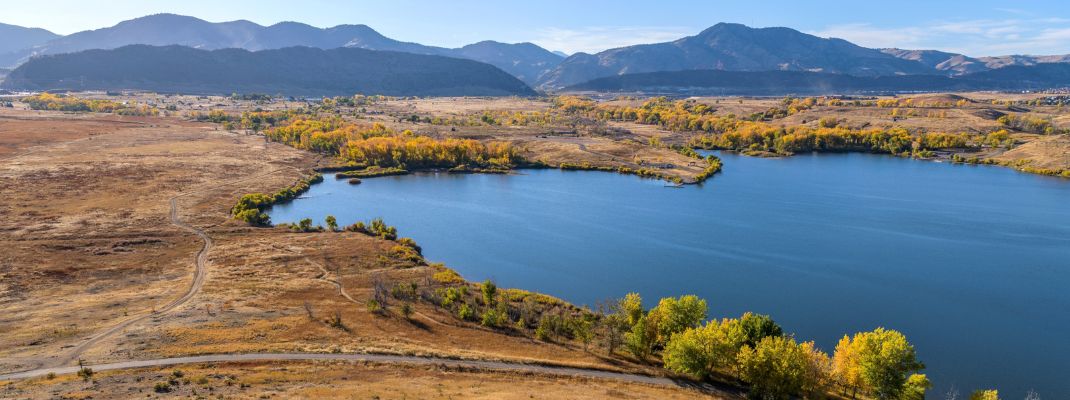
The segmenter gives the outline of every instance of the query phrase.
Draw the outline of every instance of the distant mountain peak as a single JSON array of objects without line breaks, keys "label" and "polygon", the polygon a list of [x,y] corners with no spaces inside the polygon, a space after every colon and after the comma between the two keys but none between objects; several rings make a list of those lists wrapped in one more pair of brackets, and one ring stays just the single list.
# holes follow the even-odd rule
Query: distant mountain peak
[{"label": "distant mountain peak", "polygon": [[817,71],[873,76],[880,75],[932,73],[932,69],[871,49],[864,48],[843,40],[822,38],[784,27],[753,28],[742,24],[721,22],[714,25],[693,36],[684,37],[671,42],[638,45],[612,49],[592,55],[577,53],[562,62],[555,70],[543,75],[539,82],[540,86],[548,89],[559,88],[598,78],[624,74],[666,71],[697,70],[761,71],[772,70]]},{"label": "distant mountain peak", "polygon": [[[0,23],[0,51],[0,55],[38,46],[61,36],[41,28],[31,28],[8,24]],[[0,67],[7,66],[0,62]]]}]

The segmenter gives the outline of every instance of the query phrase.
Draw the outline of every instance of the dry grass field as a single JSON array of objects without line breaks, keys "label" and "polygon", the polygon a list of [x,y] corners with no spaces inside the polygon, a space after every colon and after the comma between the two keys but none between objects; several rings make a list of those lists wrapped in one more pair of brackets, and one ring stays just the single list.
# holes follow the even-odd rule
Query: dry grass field
[{"label": "dry grass field", "polygon": [[[330,162],[315,154],[264,141],[263,137],[220,130],[217,125],[188,122],[176,117],[142,117],[15,110],[0,110],[0,138],[9,149],[0,163],[0,195],[4,196],[0,226],[0,309],[0,373],[70,364],[79,359],[92,363],[198,354],[244,352],[368,352],[527,362],[658,374],[657,369],[585,351],[580,344],[544,342],[459,320],[449,312],[417,301],[409,319],[394,311],[379,315],[366,309],[375,282],[432,284],[433,267],[395,256],[392,242],[356,233],[296,233],[280,228],[252,228],[230,218],[229,209],[243,193],[276,191]],[[398,366],[349,366],[350,373],[338,373],[334,366],[294,363],[295,374],[273,372],[275,365],[227,365],[225,373],[252,386],[217,386],[223,395],[241,397],[282,394],[288,397],[352,396],[419,397],[524,397],[537,391],[544,397],[600,396],[620,392],[621,398],[695,397],[696,392],[607,381],[590,382],[548,377],[515,378],[499,373],[437,371]],[[0,397],[127,397],[137,390],[152,393],[153,371],[114,371],[101,374],[88,385],[73,377],[0,384]],[[175,199],[176,217],[212,238],[203,286],[173,309],[164,307],[191,289],[202,238],[170,221],[170,200]],[[98,339],[98,334],[132,319],[137,321]],[[202,386],[182,386],[191,395]],[[552,382],[553,391],[540,390]]]}]

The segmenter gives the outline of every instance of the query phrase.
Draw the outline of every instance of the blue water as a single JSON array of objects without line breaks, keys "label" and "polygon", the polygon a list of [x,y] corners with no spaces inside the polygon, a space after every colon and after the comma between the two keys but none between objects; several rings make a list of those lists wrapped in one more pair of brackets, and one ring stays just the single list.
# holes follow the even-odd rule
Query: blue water
[{"label": "blue water", "polygon": [[1033,388],[1045,399],[1070,397],[1070,180],[1030,175],[999,167],[954,165],[867,154],[803,155],[780,159],[763,159],[724,154],[725,170],[705,184],[674,189],[659,181],[609,173],[527,170],[514,176],[425,174],[369,179],[357,186],[329,177],[294,202],[273,208],[271,217],[274,222],[292,222],[308,216],[318,221],[333,213],[342,225],[379,216],[422,245],[428,259],[444,262],[471,280],[493,279],[502,286],[540,291],[585,305],[639,291],[650,306],[660,297],[694,293],[709,300],[711,317],[737,316],[746,311],[769,314],[800,340],[813,340],[829,353],[842,335],[883,326],[903,331],[916,347],[935,386],[930,395],[940,398],[953,386],[965,396],[975,388],[998,388],[1005,398],[1020,398]]}]

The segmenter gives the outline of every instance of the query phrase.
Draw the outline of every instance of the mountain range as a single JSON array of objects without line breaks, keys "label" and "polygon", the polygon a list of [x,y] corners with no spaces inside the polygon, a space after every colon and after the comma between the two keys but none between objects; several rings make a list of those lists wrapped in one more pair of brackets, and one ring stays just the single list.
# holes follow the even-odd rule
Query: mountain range
[{"label": "mountain range", "polygon": [[747,71],[701,70],[669,71],[629,74],[599,78],[565,88],[566,91],[627,92],[664,93],[698,95],[793,95],[866,94],[898,92],[965,91],[990,90],[1023,90],[1070,86],[1070,63],[1047,63],[1028,66],[1015,66],[951,76],[930,74],[870,76],[857,76],[842,74],[805,71]]},{"label": "mountain range", "polygon": [[255,51],[236,49],[203,50],[185,46],[131,45],[109,50],[93,50],[35,57],[12,71],[2,84],[5,89],[36,91],[51,90],[100,90],[129,89],[169,93],[215,94],[248,93],[282,94],[296,96],[347,96],[356,93],[370,93],[400,96],[532,96],[537,94],[525,83],[493,66],[470,60],[442,56],[348,48],[325,49],[300,47]]},{"label": "mountain range", "polygon": [[16,66],[36,56],[68,53],[96,49],[112,49],[133,44],[161,46],[178,45],[207,50],[234,48],[256,51],[301,46],[324,49],[351,48],[391,51],[469,59],[493,65],[533,87],[553,91],[596,79],[631,74],[696,70],[750,71],[800,71],[845,74],[862,77],[906,75],[963,75],[1007,67],[1070,62],[1070,55],[1042,56],[1016,55],[992,57],[975,57],[937,50],[883,49],[866,48],[841,39],[819,37],[783,27],[753,28],[741,24],[719,23],[695,35],[664,43],[644,44],[611,49],[594,54],[578,53],[566,57],[563,53],[549,51],[531,43],[509,44],[487,40],[458,48],[437,47],[391,39],[365,25],[341,25],[323,29],[293,21],[264,26],[245,20],[214,23],[192,17],[170,14],[157,14],[121,22],[115,26],[60,36],[42,30],[0,25],[0,37],[13,39],[0,42],[0,67]]},{"label": "mountain range", "polygon": [[842,39],[817,37],[787,27],[753,28],[741,24],[719,23],[693,36],[686,37],[671,42],[637,45],[607,50],[595,54],[577,53],[566,59],[552,71],[542,76],[536,84],[542,89],[554,90],[599,78],[639,73],[696,70],[753,71],[806,71],[845,74],[864,77],[877,76],[931,74],[954,75],[984,71],[1015,65],[1026,66],[1054,62],[1070,62],[1070,56],[1010,56],[973,58],[964,55],[933,50],[873,49],[859,46]]},{"label": "mountain range", "polygon": [[[34,46],[60,37],[61,36],[40,28],[28,28],[0,23],[0,54],[10,53],[29,48]],[[0,63],[0,67],[7,66]]]},{"label": "mountain range", "polygon": [[255,51],[300,46],[328,49],[346,47],[448,56],[470,59],[491,64],[529,83],[534,83],[537,77],[557,65],[564,58],[530,43],[509,44],[491,41],[485,41],[454,49],[430,46],[395,40],[384,36],[366,25],[343,25],[327,28],[319,28],[296,22],[282,22],[267,27],[245,20],[215,23],[192,17],[170,14],[157,14],[121,22],[111,27],[80,32],[61,37],[47,38],[16,50],[0,51],[0,67],[20,64],[33,56],[76,52],[93,49],[111,49],[133,44],[143,44],[159,46],[178,45],[208,50],[237,48]]}]

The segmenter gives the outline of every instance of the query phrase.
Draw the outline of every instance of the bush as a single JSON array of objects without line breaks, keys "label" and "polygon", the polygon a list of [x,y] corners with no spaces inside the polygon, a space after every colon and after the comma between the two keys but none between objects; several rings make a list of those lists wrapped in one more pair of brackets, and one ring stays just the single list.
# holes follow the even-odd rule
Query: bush
[{"label": "bush", "polygon": [[543,316],[539,321],[535,331],[535,335],[536,339],[543,341],[549,341],[552,328],[550,325],[549,317]]},{"label": "bush", "polygon": [[87,381],[91,380],[94,374],[94,371],[90,368],[82,366],[79,370],[78,369],[77,375],[83,379],[83,381]]},{"label": "bush", "polygon": [[505,315],[499,310],[492,308],[484,311],[481,322],[482,325],[495,328],[500,327],[504,325]]},{"label": "bush", "polygon": [[154,386],[154,391],[157,393],[168,393],[172,391],[172,387],[170,383],[168,382],[163,381],[159,382],[156,382]]},{"label": "bush", "polygon": [[382,311],[382,306],[377,300],[371,299],[366,302],[366,307],[369,312],[377,313]]},{"label": "bush", "polygon": [[458,317],[464,320],[472,320],[474,317],[474,310],[466,304],[462,304],[458,310]]},{"label": "bush", "polygon": [[450,287],[451,288],[446,288],[443,294],[442,306],[447,307],[461,300],[461,294],[460,290],[456,288]]}]

